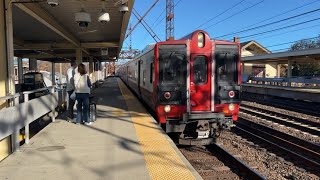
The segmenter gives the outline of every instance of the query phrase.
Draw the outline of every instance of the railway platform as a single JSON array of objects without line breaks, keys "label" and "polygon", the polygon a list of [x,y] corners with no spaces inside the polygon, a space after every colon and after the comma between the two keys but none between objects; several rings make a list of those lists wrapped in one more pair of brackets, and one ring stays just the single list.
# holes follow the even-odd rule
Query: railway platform
[{"label": "railway platform", "polygon": [[126,87],[120,79],[113,77],[106,80],[99,88],[95,89],[94,94],[97,99],[97,121],[90,126],[72,124],[66,121],[66,117],[62,116],[46,127],[32,138],[30,139],[30,143],[21,146],[20,150],[9,156],[0,163],[0,179],[114,179],[201,179],[200,176],[179,151],[171,140],[160,128],[152,117]]},{"label": "railway platform", "polygon": [[318,103],[320,102],[320,89],[318,88],[308,88],[279,86],[264,85],[258,84],[242,84],[242,92],[258,94],[262,95],[279,97],[297,100],[308,101]]}]

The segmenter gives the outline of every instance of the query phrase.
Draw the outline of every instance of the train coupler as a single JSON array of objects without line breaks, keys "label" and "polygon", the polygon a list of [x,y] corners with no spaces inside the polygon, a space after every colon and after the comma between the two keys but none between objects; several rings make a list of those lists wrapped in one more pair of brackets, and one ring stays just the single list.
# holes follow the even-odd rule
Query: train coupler
[{"label": "train coupler", "polygon": [[231,119],[227,118],[225,119],[219,123],[219,127],[222,129],[225,129],[230,130],[232,126],[233,127],[234,127],[233,120],[230,118]]}]

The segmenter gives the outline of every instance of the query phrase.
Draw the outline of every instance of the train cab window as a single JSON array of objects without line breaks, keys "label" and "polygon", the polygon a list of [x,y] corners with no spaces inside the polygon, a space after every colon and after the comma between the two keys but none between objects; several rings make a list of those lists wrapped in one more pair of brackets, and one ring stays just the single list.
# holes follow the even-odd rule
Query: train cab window
[{"label": "train cab window", "polygon": [[197,56],[194,58],[193,65],[193,80],[195,84],[206,84],[207,82],[207,75],[208,77],[207,68],[207,58],[204,56]]},{"label": "train cab window", "polygon": [[237,81],[238,75],[237,67],[238,55],[238,47],[234,45],[217,45],[216,47],[216,51],[215,55],[217,76],[218,80],[224,81],[227,82],[233,82]]},{"label": "train cab window", "polygon": [[167,86],[167,85],[176,87],[178,86],[182,88],[184,88],[186,84],[187,68],[187,58],[186,49],[187,51],[186,45],[171,45],[165,44],[167,45],[163,45],[159,46],[159,58],[158,62],[159,62],[158,68],[159,80],[159,84],[162,86]]},{"label": "train cab window", "polygon": [[154,82],[153,81],[154,65],[154,63],[151,63],[150,66],[151,66],[150,69],[150,83]]}]

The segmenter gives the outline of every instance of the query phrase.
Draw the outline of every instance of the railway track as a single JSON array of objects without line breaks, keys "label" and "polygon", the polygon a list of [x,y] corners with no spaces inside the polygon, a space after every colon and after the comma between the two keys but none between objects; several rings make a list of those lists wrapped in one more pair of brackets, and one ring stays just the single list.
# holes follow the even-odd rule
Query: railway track
[{"label": "railway track", "polygon": [[261,175],[241,161],[237,156],[230,153],[219,144],[213,144],[208,146],[201,146],[193,147],[195,146],[183,147],[179,147],[180,150],[198,172],[204,179],[267,179]]},{"label": "railway track", "polygon": [[297,166],[304,168],[318,176],[320,175],[320,146],[289,135],[275,130],[253,122],[252,121],[240,118],[236,125],[233,129],[234,132],[243,136],[273,152],[288,161],[293,162]]},{"label": "railway track", "polygon": [[266,108],[268,107],[264,108],[252,105],[251,104],[246,102],[242,102],[241,105],[241,107],[248,108],[261,112],[268,114],[284,119],[293,120],[295,122],[308,125],[313,127],[320,128],[320,121],[318,122],[312,121],[307,118],[302,118],[292,115],[285,114],[280,112],[276,112],[268,109]]},{"label": "railway track", "polygon": [[243,100],[251,101],[252,102],[256,102],[264,105],[278,107],[276,108],[280,108],[292,111],[306,114],[314,116],[320,117],[320,112],[318,111],[320,107],[320,105],[315,103],[298,101],[296,100],[291,100],[280,98],[274,99],[276,98],[270,99],[264,99],[263,96],[259,95],[249,95],[245,93],[245,94],[241,95],[243,96]]},{"label": "railway track", "polygon": [[256,107],[249,106],[244,104],[240,108],[240,112],[243,113],[247,114],[271,121],[285,126],[290,127],[301,130],[301,131],[310,133],[311,134],[318,136],[320,136],[320,124],[315,122],[309,121],[305,119],[290,116],[279,113],[274,112],[269,110]]}]

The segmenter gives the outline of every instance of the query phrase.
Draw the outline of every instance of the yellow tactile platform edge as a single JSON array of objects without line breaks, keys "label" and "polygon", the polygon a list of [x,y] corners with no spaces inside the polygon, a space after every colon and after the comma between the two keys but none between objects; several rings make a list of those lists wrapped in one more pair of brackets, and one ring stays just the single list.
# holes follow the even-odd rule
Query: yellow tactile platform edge
[{"label": "yellow tactile platform edge", "polygon": [[126,103],[136,130],[137,137],[141,146],[141,149],[144,155],[146,162],[147,168],[152,179],[173,179],[171,180],[184,179],[182,180],[196,179],[175,151],[162,132],[157,126],[150,115],[146,111],[144,108],[132,94],[120,79],[118,79],[118,83],[121,91]]}]

